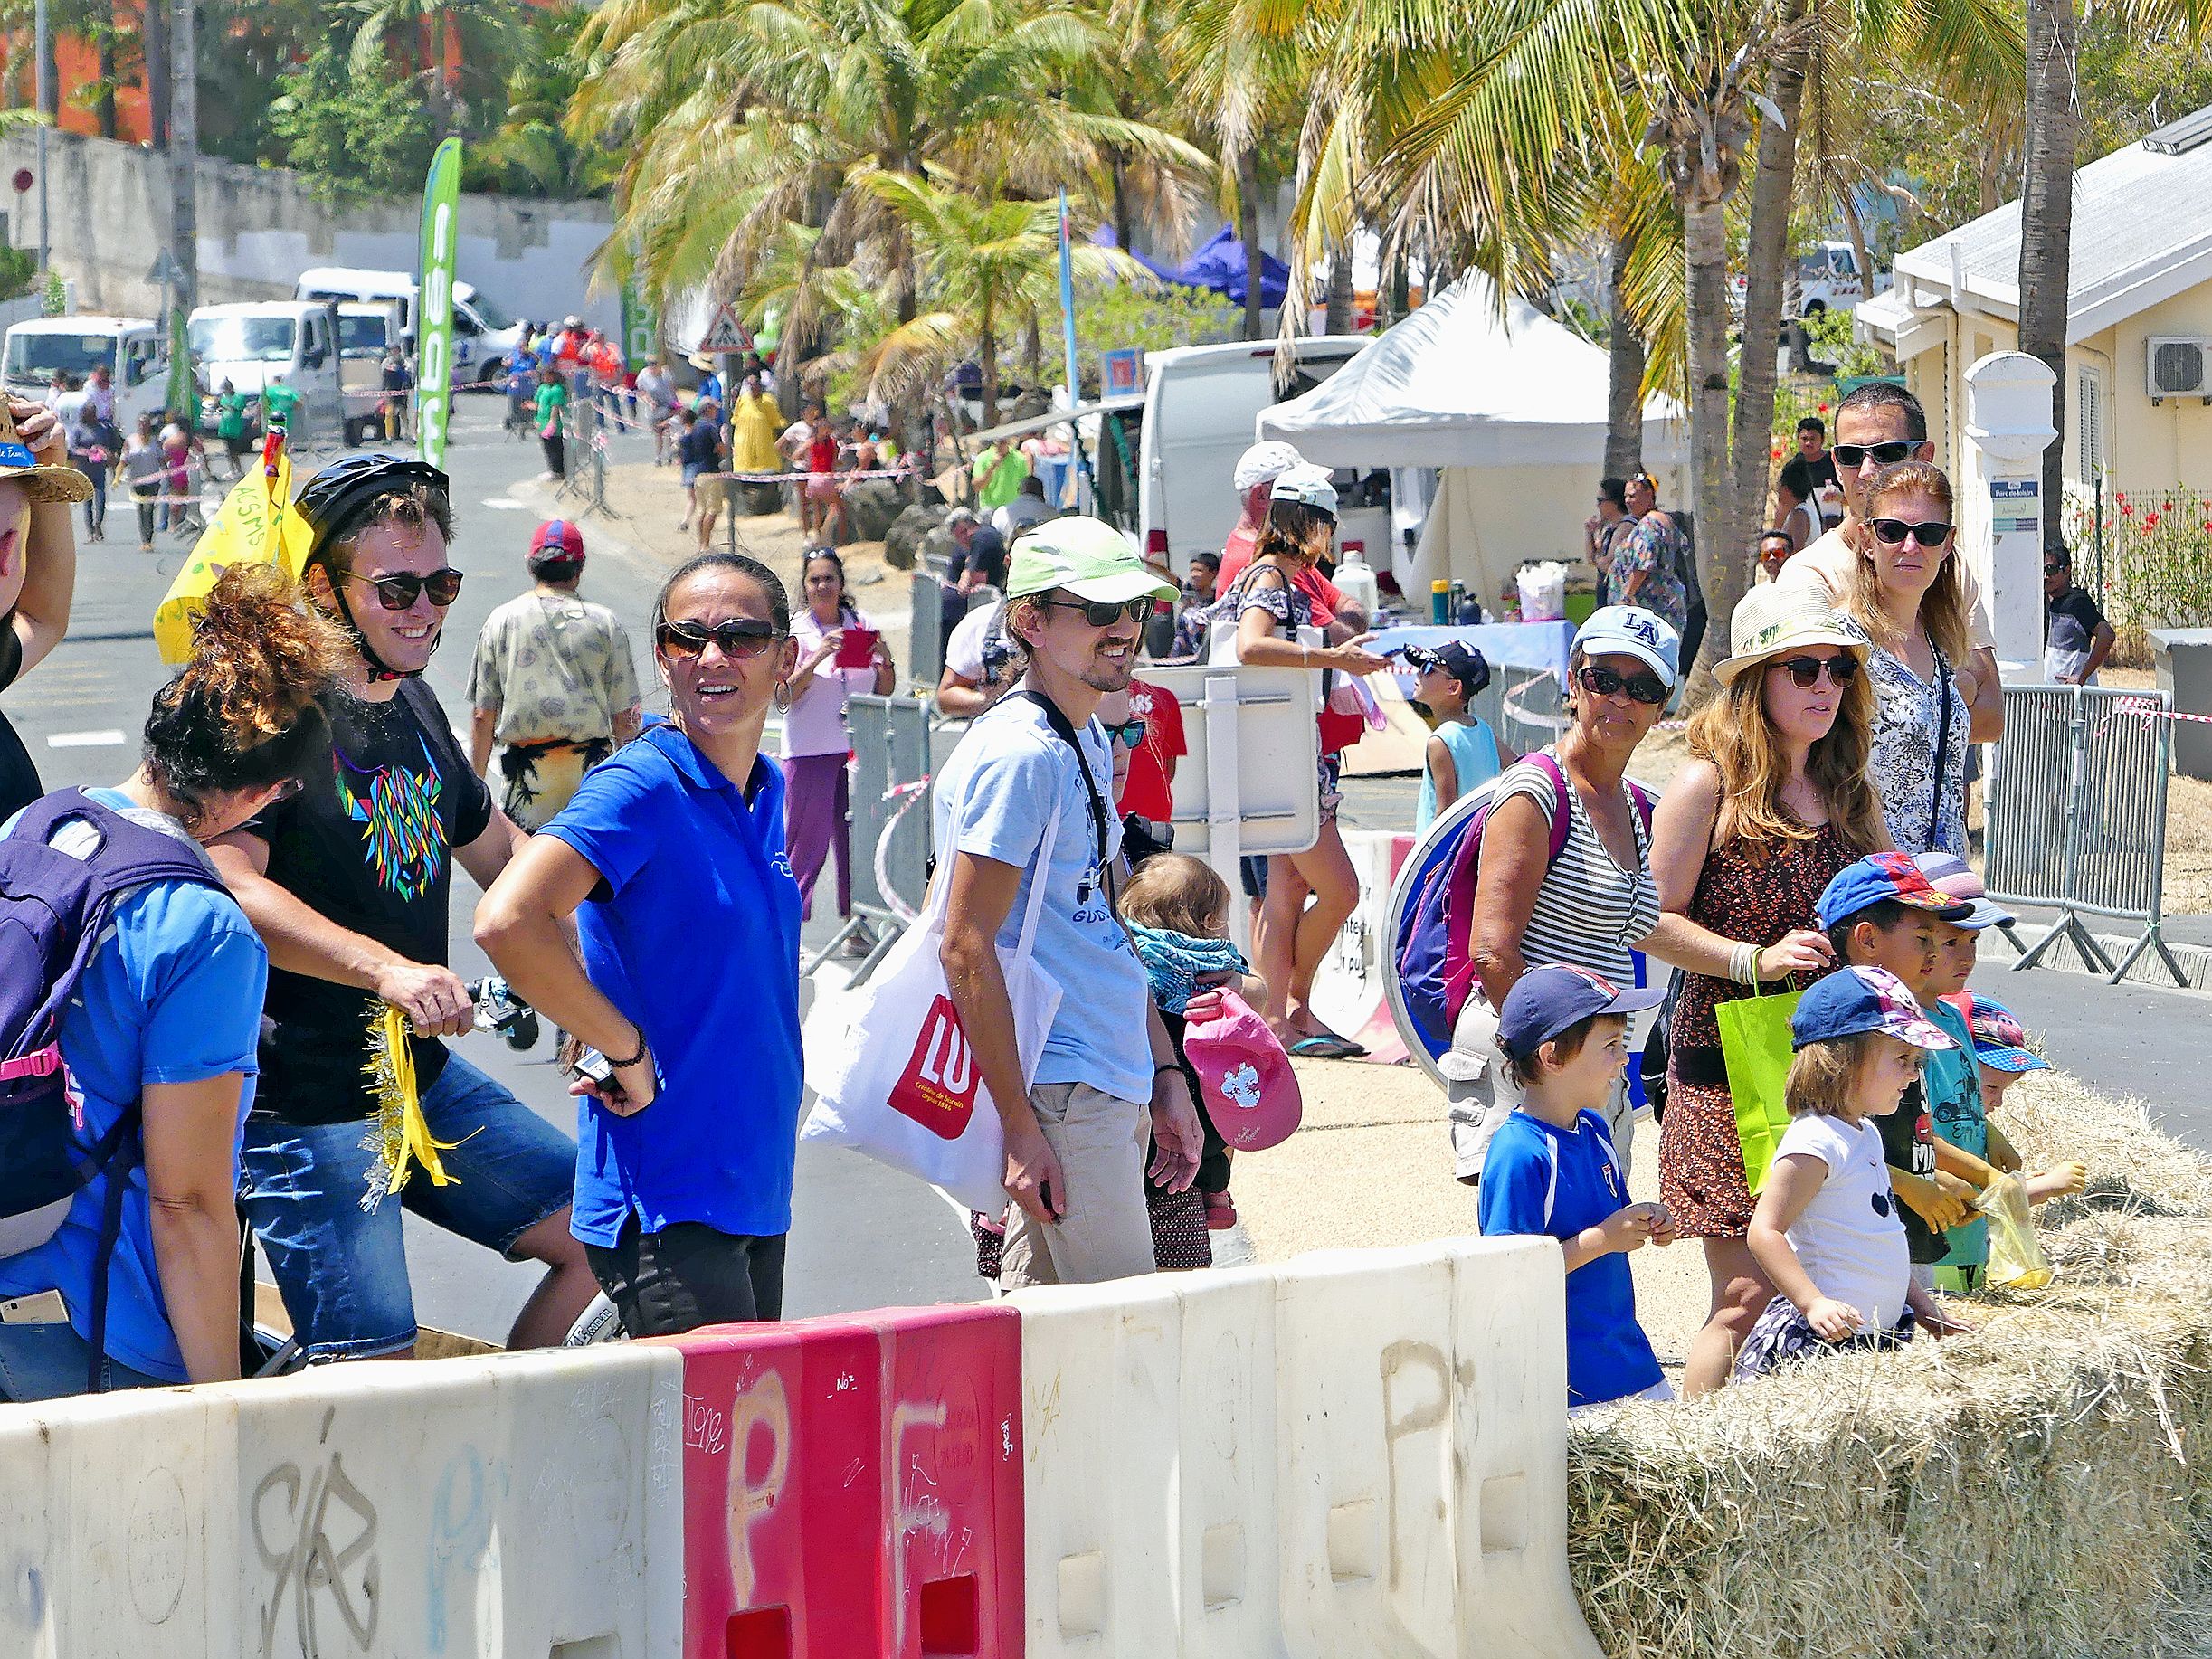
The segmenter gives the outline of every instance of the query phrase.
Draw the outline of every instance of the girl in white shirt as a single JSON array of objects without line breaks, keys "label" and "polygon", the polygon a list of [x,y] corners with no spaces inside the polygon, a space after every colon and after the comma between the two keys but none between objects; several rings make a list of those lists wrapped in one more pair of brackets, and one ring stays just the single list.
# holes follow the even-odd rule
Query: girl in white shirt
[{"label": "girl in white shirt", "polygon": [[1809,1353],[1842,1347],[1883,1348],[1911,1340],[1917,1326],[1940,1338],[1964,1329],[1941,1313],[1932,1295],[1913,1285],[1906,1236],[1891,1188],[1876,1118],[1894,1113],[1929,1051],[1956,1045],[1920,1011],[1913,995],[1896,976],[1878,967],[1855,966],[1839,970],[1806,991],[1792,1018],[1794,1057],[1785,1087],[1792,1122],[1778,1144],[1749,1229],[1748,1247],[1780,1293],[1754,1323],[1737,1357],[1737,1377],[1758,1376]]}]

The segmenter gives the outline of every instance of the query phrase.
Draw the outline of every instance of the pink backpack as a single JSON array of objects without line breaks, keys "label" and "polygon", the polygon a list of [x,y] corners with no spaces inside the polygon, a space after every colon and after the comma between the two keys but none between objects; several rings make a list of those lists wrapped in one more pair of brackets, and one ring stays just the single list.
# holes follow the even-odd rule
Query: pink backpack
[{"label": "pink backpack", "polygon": [[1298,1127],[1302,1114],[1302,1094],[1286,1054],[1266,1021],[1233,991],[1224,991],[1222,1015],[1210,1022],[1190,1022],[1184,1032],[1184,1056],[1199,1078],[1203,1103],[1218,1132],[1229,1147],[1242,1151],[1260,1151],[1277,1145]]}]

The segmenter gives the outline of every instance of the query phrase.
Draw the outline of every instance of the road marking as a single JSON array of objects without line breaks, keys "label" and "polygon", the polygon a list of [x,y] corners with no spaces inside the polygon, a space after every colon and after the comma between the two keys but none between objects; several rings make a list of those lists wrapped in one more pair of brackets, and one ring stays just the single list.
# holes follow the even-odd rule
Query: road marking
[{"label": "road marking", "polygon": [[124,733],[114,728],[49,735],[47,741],[49,747],[57,749],[100,746],[120,746],[126,742]]},{"label": "road marking", "polygon": [[483,498],[481,505],[492,508],[501,510],[528,510],[528,504],[508,497],[502,496]]}]

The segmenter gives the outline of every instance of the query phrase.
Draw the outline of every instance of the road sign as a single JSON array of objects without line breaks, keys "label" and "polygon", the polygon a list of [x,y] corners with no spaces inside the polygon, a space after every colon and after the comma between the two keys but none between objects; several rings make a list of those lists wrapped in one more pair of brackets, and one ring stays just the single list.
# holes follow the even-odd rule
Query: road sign
[{"label": "road sign", "polygon": [[1142,355],[1137,347],[1108,349],[1101,354],[1101,397],[1107,398],[1134,395],[1142,391]]},{"label": "road sign", "polygon": [[754,340],[738,318],[732,304],[726,302],[718,308],[698,349],[709,354],[736,354],[750,352],[755,349]]},{"label": "road sign", "polygon": [[171,287],[182,285],[185,273],[171,251],[165,247],[158,253],[146,279],[147,283],[160,287]]}]

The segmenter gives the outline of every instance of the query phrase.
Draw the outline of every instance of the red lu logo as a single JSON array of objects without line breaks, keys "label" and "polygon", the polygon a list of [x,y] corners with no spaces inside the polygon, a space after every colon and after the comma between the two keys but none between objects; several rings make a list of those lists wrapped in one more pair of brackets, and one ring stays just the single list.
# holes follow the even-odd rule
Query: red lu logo
[{"label": "red lu logo", "polygon": [[973,1113],[979,1081],[972,1048],[948,995],[938,994],[924,1019],[915,1048],[888,1098],[890,1106],[945,1141],[956,1140],[964,1132]]}]

